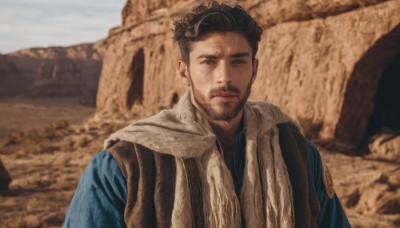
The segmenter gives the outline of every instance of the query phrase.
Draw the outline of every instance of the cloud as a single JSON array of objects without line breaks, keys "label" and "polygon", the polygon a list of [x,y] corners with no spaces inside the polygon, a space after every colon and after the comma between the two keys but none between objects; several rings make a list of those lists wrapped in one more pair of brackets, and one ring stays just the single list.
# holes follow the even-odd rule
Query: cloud
[{"label": "cloud", "polygon": [[110,28],[117,26],[121,24],[121,11],[125,2],[124,0],[72,0],[60,2],[59,1],[43,0],[30,1],[26,0],[0,0],[1,7],[0,10],[0,52],[5,53],[24,48],[33,47],[69,45],[87,42],[92,42],[106,37]]}]

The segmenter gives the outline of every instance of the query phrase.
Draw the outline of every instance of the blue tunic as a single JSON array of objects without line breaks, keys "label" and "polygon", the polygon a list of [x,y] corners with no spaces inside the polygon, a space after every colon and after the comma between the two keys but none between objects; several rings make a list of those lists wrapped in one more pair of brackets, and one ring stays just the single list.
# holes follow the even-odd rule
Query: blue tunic
[{"label": "blue tunic", "polygon": [[[114,158],[110,153],[105,150],[94,157],[90,163],[82,176],[66,215],[64,227],[125,227],[124,218],[124,210],[126,199],[126,181]],[[320,211],[318,219],[318,226],[326,228],[350,227],[348,220],[336,194],[331,200],[327,195],[322,178],[322,164],[320,154],[314,145],[308,141],[310,156],[310,165],[313,176],[313,182],[320,204]],[[236,135],[233,154],[234,152],[233,162],[234,172],[233,176],[235,183],[239,185],[239,189],[242,184],[243,178],[245,154],[245,136],[243,130]]]}]

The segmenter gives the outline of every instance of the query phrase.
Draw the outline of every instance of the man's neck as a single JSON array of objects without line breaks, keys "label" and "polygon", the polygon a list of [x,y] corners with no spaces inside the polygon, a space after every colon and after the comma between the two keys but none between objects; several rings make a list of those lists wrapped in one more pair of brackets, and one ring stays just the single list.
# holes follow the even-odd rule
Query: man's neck
[{"label": "man's neck", "polygon": [[227,145],[233,143],[237,132],[239,127],[240,127],[240,123],[243,115],[243,109],[239,114],[230,120],[216,120],[210,119],[207,115],[206,117],[219,141],[223,144]]},{"label": "man's neck", "polygon": [[236,134],[240,126],[240,123],[243,116],[243,109],[237,116],[232,119],[228,121],[224,121],[218,120],[218,121],[207,118],[219,142],[222,157],[224,158],[225,163],[229,170],[233,173],[234,171],[234,157],[233,153]]}]

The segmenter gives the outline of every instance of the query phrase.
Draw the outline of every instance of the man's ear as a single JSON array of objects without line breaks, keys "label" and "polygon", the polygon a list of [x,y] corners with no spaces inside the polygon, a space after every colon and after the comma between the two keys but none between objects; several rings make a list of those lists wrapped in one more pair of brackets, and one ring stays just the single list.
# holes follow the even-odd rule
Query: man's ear
[{"label": "man's ear", "polygon": [[252,78],[251,83],[253,84],[257,76],[258,70],[259,62],[257,58],[254,58],[253,63],[253,67]]},{"label": "man's ear", "polygon": [[191,85],[188,70],[188,66],[181,58],[178,63],[178,69],[177,71],[183,82],[185,86],[189,87]]}]

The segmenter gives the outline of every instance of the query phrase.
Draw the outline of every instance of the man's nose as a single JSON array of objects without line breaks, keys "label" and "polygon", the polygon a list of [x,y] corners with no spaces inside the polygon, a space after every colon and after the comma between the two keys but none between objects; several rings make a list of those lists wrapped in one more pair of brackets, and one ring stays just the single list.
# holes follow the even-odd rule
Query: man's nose
[{"label": "man's nose", "polygon": [[226,62],[222,61],[219,65],[218,70],[217,81],[218,79],[218,84],[230,84],[232,81],[232,74],[230,66]]}]

